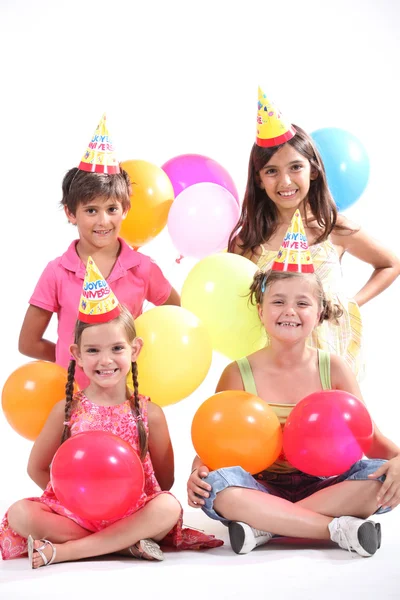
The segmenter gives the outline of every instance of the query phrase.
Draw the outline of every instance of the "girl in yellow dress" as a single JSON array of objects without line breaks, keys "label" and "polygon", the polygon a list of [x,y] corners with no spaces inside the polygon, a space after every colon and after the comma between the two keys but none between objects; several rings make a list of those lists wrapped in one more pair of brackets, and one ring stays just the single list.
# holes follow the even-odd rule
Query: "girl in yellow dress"
[{"label": "girl in yellow dress", "polygon": [[[270,103],[260,89],[259,96],[257,127],[257,138],[250,155],[248,178],[240,219],[230,237],[228,251],[242,255],[253,261],[262,270],[269,270],[277,255],[280,243],[296,210],[300,210],[309,244],[315,269],[321,280],[328,299],[342,307],[343,313],[338,325],[326,321],[312,333],[309,343],[312,347],[338,354],[344,358],[356,376],[360,376],[362,369],[361,345],[362,339],[362,323],[359,307],[378,295],[392,283],[400,273],[400,260],[387,249],[338,212],[328,187],[323,163],[311,137],[301,128],[286,122],[275,106]],[[370,278],[353,299],[347,299],[343,287],[341,261],[345,251],[375,268]]]}]

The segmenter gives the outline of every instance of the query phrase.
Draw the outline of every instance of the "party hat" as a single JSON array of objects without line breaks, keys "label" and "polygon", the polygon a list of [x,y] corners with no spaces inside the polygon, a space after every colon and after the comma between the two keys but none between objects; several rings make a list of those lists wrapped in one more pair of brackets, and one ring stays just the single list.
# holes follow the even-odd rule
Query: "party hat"
[{"label": "party hat", "polygon": [[96,129],[78,168],[84,171],[100,173],[115,174],[120,173],[120,169],[119,164],[114,152],[114,148],[107,127],[105,114],[104,113]]},{"label": "party hat", "polygon": [[287,231],[279,251],[271,269],[278,271],[286,271],[308,273],[314,272],[314,268],[299,209],[294,214],[290,225]]},{"label": "party hat", "polygon": [[258,92],[257,130],[256,145],[263,147],[273,147],[284,143],[291,139],[296,133],[295,129],[287,120],[283,118],[278,108],[270,101],[259,87]]},{"label": "party hat", "polygon": [[78,319],[83,322],[88,323],[102,323],[107,322],[117,317],[121,313],[119,302],[98,269],[92,258],[89,256],[86,267],[85,275],[81,297],[79,305],[79,312]]}]

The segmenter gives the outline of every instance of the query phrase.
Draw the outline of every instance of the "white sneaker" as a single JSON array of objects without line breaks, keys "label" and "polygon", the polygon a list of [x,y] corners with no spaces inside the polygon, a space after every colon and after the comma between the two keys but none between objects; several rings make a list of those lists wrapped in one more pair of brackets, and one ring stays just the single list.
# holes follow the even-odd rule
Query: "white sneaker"
[{"label": "white sneaker", "polygon": [[234,552],[238,554],[244,554],[248,553],[258,546],[265,544],[270,541],[274,534],[253,528],[247,524],[242,522],[237,522],[231,521],[228,527],[231,546]]},{"label": "white sneaker", "polygon": [[341,548],[356,552],[363,557],[369,557],[373,555],[380,546],[381,541],[380,524],[369,520],[365,520],[348,516],[343,516],[338,518],[334,518],[329,525],[331,540],[337,543]]}]

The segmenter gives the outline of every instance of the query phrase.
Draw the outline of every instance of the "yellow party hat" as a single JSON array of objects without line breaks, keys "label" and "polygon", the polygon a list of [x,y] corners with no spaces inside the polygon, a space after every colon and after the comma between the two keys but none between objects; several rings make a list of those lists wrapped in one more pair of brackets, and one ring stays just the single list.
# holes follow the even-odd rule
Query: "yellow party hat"
[{"label": "yellow party hat", "polygon": [[283,118],[278,108],[270,101],[259,87],[258,92],[257,130],[256,145],[263,147],[273,147],[284,143],[291,139],[296,133],[295,129],[287,120]]},{"label": "yellow party hat", "polygon": [[121,311],[119,303],[116,297],[98,269],[92,258],[89,256],[86,267],[85,275],[81,297],[79,305],[79,312],[78,319],[83,322],[88,323],[102,323],[107,322],[117,317]]},{"label": "yellow party hat", "polygon": [[105,114],[104,113],[96,129],[85,153],[79,165],[79,170],[91,172],[112,174],[116,174],[120,173],[120,169],[118,161],[115,155],[114,148],[107,127]]},{"label": "yellow party hat", "polygon": [[308,273],[314,273],[314,268],[299,209],[294,214],[290,225],[287,231],[279,251],[272,267],[273,271],[286,271]]}]

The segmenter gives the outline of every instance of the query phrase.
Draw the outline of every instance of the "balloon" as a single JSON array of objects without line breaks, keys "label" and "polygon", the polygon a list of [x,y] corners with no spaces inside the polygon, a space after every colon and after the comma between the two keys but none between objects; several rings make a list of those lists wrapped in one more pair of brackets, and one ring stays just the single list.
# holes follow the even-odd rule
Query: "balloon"
[{"label": "balloon", "polygon": [[259,319],[256,307],[249,302],[248,295],[253,276],[257,269],[256,265],[249,260],[241,256],[229,253],[222,253],[207,257],[198,262],[189,273],[183,285],[181,297],[182,306],[194,313],[206,326],[210,335],[213,349],[218,351],[231,359],[236,360],[253,352],[265,346],[266,336]]},{"label": "balloon", "polygon": [[68,376],[66,370],[59,365],[51,362],[41,361],[33,361],[18,368],[9,376],[4,385],[2,393],[2,406],[6,419],[13,429],[22,436],[30,440],[36,440],[53,407],[57,402],[65,398],[65,388]]},{"label": "balloon", "polygon": [[128,510],[135,507],[143,492],[144,480],[143,468],[140,459],[130,444],[112,433],[101,431],[88,431],[74,436],[70,438],[60,446],[55,455],[51,467],[51,482],[55,493],[60,503],[73,513],[83,518],[94,520],[118,519],[124,516]]},{"label": "balloon", "polygon": [[121,235],[132,247],[139,247],[155,238],[166,225],[169,211],[174,199],[174,193],[172,185],[164,171],[159,167],[148,162],[140,160],[129,160],[121,163],[122,168],[128,172],[132,183],[131,208],[121,226]]},{"label": "balloon", "polygon": [[175,246],[181,255],[200,259],[206,256],[223,250],[227,247],[230,234],[239,219],[240,211],[239,206],[232,194],[224,188],[214,183],[198,183],[186,189],[176,197],[168,216],[168,231]]},{"label": "balloon", "polygon": [[239,196],[235,185],[229,173],[219,163],[212,159],[202,155],[196,154],[187,154],[174,157],[165,163],[162,168],[168,176],[173,186],[176,197],[185,189],[195,184],[205,182],[214,183],[223,187],[231,193],[239,205]]},{"label": "balloon", "polygon": [[160,306],[147,311],[138,317],[136,321],[136,334],[144,340],[143,348],[137,360],[138,370],[139,389],[142,394],[150,396],[152,400],[161,406],[165,406],[179,401],[191,394],[205,378],[211,364],[212,356],[212,348],[207,330],[197,317],[185,309],[175,306]]},{"label": "balloon", "polygon": [[356,202],[366,188],[368,182],[370,165],[368,156],[359,139],[347,131],[337,128],[324,128],[316,131],[311,134],[323,159],[329,187],[339,210],[344,210]]},{"label": "balloon", "polygon": [[312,475],[326,477],[340,474],[346,471],[368,451],[373,438],[373,424],[366,407],[361,401],[350,393],[338,390],[328,390],[314,393],[301,400],[292,410],[285,424],[283,442],[284,452],[288,461],[299,470]]},{"label": "balloon", "polygon": [[265,469],[275,462],[281,452],[282,446],[282,430],[277,416],[267,403],[258,397],[244,391],[230,390],[214,394],[202,404],[194,415],[191,431],[193,445],[199,457],[211,470],[238,465],[250,473],[255,474]]}]

